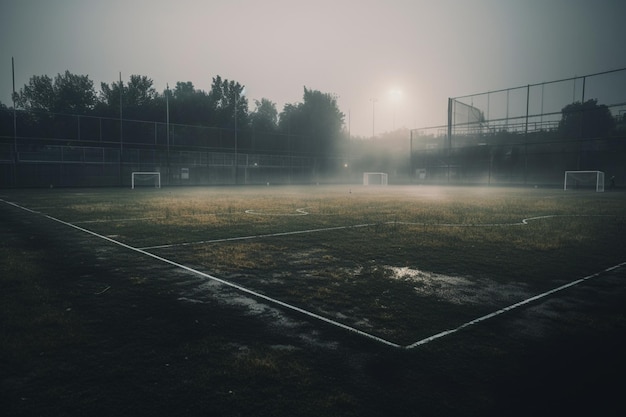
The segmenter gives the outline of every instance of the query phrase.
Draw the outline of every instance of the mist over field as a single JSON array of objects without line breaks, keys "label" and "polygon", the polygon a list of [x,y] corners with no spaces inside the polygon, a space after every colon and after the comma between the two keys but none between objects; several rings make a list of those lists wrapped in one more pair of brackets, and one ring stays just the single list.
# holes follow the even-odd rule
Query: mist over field
[{"label": "mist over field", "polygon": [[177,0],[2,0],[0,10],[0,411],[8,416],[355,416],[555,416],[625,415],[626,285],[626,68],[625,1],[358,0]]}]

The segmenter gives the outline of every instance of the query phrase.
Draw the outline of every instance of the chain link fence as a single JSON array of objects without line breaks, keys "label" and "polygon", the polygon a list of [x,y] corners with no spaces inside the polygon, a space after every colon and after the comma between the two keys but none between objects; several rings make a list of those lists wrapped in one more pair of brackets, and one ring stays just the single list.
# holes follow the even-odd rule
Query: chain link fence
[{"label": "chain link fence", "polygon": [[240,129],[207,127],[78,115],[56,114],[24,111],[2,110],[0,114],[0,187],[111,186],[130,186],[132,171],[160,171],[164,185],[279,184],[319,182],[322,169],[335,162],[298,151],[297,144],[312,139],[305,137]]},{"label": "chain link fence", "polygon": [[607,179],[614,178],[619,183],[626,184],[626,68],[596,74],[458,97],[449,99],[447,125],[411,130],[410,159],[413,182],[552,186],[562,185],[564,172],[568,170],[604,170]]}]

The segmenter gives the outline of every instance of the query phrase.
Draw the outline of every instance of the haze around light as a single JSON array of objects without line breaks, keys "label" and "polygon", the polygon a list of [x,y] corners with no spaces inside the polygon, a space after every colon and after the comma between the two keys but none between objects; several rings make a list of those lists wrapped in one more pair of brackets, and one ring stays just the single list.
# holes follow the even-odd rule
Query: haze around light
[{"label": "haze around light", "polygon": [[197,89],[209,91],[212,78],[218,76],[244,84],[252,112],[255,100],[268,99],[276,103],[279,113],[285,104],[301,102],[304,87],[335,95],[341,111],[345,114],[346,128],[354,136],[371,137],[374,125],[376,134],[400,128],[415,128],[445,124],[447,98],[588,74],[626,67],[626,55],[621,51],[626,43],[626,31],[622,30],[626,2],[619,0],[470,0],[318,0],[314,2],[295,0],[179,0],[174,2],[159,0],[0,0],[0,102],[11,107],[12,74],[11,57],[15,59],[15,88],[19,91],[33,75],[54,76],[67,70],[75,74],[88,75],[99,92],[101,83],[118,81],[120,71],[125,82],[133,73],[150,77],[159,92],[179,81],[191,81]]}]

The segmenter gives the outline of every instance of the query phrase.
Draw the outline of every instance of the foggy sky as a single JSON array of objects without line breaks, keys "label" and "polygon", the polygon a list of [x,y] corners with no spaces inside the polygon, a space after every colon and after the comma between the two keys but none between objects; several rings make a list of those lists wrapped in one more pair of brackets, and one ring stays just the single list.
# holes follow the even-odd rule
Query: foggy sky
[{"label": "foggy sky", "polygon": [[374,125],[376,135],[399,127],[414,128],[445,124],[448,97],[502,89],[626,67],[626,32],[623,28],[626,2],[621,0],[189,0],[0,0],[0,102],[11,106],[11,57],[15,58],[15,87],[19,91],[33,75],[54,76],[65,71],[89,76],[99,93],[101,81],[109,83],[137,74],[151,77],[158,92],[178,81],[191,81],[197,89],[209,91],[212,77],[218,75],[245,85],[252,112],[254,99],[268,98],[281,110],[284,104],[302,102],[303,86],[336,95],[352,135],[371,136]]}]

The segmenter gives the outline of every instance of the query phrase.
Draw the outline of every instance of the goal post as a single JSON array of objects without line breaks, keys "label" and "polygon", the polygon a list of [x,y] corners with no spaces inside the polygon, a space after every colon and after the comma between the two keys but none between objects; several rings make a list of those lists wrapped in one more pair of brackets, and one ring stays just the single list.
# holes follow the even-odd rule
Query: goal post
[{"label": "goal post", "polygon": [[161,188],[161,179],[160,172],[156,171],[154,172],[132,172],[131,179],[131,188],[134,189],[138,185],[154,185],[155,188]]},{"label": "goal post", "polygon": [[380,172],[363,172],[363,185],[367,186],[370,185],[388,185],[388,174]]},{"label": "goal post", "polygon": [[564,190],[580,189],[585,190],[594,190],[597,192],[604,192],[604,172],[588,170],[589,171],[565,171],[564,184]]}]

